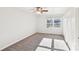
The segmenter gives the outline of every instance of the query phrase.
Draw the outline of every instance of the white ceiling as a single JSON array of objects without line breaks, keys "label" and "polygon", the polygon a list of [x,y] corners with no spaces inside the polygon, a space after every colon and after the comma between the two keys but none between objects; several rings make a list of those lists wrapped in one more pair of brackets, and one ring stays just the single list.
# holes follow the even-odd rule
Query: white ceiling
[{"label": "white ceiling", "polygon": [[69,8],[59,7],[53,7],[51,8],[46,8],[48,9],[48,13],[45,14],[54,15],[63,15],[68,9]]},{"label": "white ceiling", "polygon": [[[56,16],[60,16],[65,14],[69,8],[65,7],[46,7],[47,10],[48,8],[48,12],[47,12],[42,15],[49,15]],[[29,12],[34,13],[33,10],[34,7],[22,7],[19,9]]]}]

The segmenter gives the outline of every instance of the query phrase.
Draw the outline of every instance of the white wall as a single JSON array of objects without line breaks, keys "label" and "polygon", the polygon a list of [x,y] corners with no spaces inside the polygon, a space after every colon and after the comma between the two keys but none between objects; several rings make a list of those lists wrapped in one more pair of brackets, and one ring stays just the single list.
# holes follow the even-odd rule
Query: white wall
[{"label": "white wall", "polygon": [[65,39],[69,45],[71,49],[71,50],[75,50],[75,9],[74,8],[70,8],[68,12],[65,14],[63,18],[64,18],[63,23],[63,30],[65,38]]},{"label": "white wall", "polygon": [[[38,21],[37,25],[38,24],[37,28],[38,26],[37,32],[44,33],[45,33],[58,34],[63,34],[63,30],[62,25],[58,28],[55,27],[49,28],[48,29],[46,23],[47,25],[47,20],[49,16],[50,18],[49,14],[48,16],[44,15],[39,15],[39,18],[37,19]],[[55,18],[56,18],[56,17],[55,16]],[[57,18],[58,18],[58,17],[57,16]]]},{"label": "white wall", "polygon": [[0,50],[18,41],[24,38],[25,37],[29,36],[36,32],[36,25],[35,27],[36,23],[36,19],[34,14],[30,13],[20,10],[17,8],[0,8]]},{"label": "white wall", "polygon": [[75,39],[76,37],[75,42],[75,49],[78,50],[79,50],[79,8],[75,8],[75,18],[76,20],[75,24],[76,22],[75,27],[76,27],[75,30],[76,33],[74,34],[76,34]]}]

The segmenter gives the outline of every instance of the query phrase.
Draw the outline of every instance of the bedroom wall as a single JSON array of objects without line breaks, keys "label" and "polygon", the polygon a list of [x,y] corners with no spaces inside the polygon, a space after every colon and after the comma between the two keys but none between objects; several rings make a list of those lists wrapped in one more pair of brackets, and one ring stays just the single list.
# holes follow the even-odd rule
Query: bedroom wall
[{"label": "bedroom wall", "polygon": [[33,34],[36,32],[36,19],[34,14],[30,13],[20,10],[17,8],[10,8],[12,7],[8,8],[10,7],[2,8],[0,6],[0,50],[18,41],[20,41],[20,40]]},{"label": "bedroom wall", "polygon": [[[47,20],[49,16],[50,18],[49,14],[48,16],[44,15],[40,15],[38,19],[37,18],[38,23],[36,24],[38,24],[37,29],[38,27],[37,32],[44,33],[57,34],[63,34],[63,30],[62,23],[60,27],[56,28],[57,27],[47,28]],[[53,17],[56,18],[60,18],[58,17]],[[62,18],[61,19],[62,21]]]},{"label": "bedroom wall", "polygon": [[75,20],[76,18],[75,27],[76,27],[75,30],[76,34],[75,32],[76,36],[75,39],[76,37],[75,42],[75,50],[78,50],[79,52],[79,8],[75,8]]},{"label": "bedroom wall", "polygon": [[70,8],[66,14],[65,12],[65,15],[63,17],[64,21],[63,19],[63,31],[65,39],[67,42],[71,50],[75,50],[75,8]]}]

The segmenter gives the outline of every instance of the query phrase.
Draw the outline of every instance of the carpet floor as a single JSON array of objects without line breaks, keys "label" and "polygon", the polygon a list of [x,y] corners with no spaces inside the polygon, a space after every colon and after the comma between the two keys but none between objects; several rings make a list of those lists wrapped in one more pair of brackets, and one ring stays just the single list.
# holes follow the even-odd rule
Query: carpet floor
[{"label": "carpet floor", "polygon": [[[50,44],[51,42],[51,40],[49,41],[46,41],[46,44],[45,42],[43,43],[40,42],[44,39],[45,40],[44,38],[55,39],[64,40],[64,36],[62,35],[48,34],[41,33],[37,33],[27,38],[25,38],[22,40],[4,49],[1,51],[37,51],[37,49],[41,49],[42,51],[45,50],[43,51],[48,51],[48,49],[42,48],[37,47],[39,46],[39,44],[44,45],[48,44],[46,45],[49,46],[49,50],[51,48],[51,44]],[[55,43],[56,45],[58,44],[56,43]],[[57,50],[59,49],[54,49]],[[49,44],[48,42],[49,42],[50,42]],[[53,45],[52,44],[52,46],[53,46]],[[61,52],[61,49],[60,50]]]}]

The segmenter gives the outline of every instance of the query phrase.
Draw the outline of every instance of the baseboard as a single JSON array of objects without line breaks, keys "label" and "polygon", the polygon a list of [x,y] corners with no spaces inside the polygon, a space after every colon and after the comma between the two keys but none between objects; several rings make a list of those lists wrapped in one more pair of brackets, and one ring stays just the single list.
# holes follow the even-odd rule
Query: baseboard
[{"label": "baseboard", "polygon": [[18,40],[14,41],[7,45],[1,48],[0,47],[0,51],[1,51],[6,48],[22,40],[31,36],[35,35],[37,33],[32,33],[32,34],[26,37],[26,36]]},{"label": "baseboard", "polygon": [[58,34],[48,33],[36,32],[40,34],[45,34],[54,35],[58,35],[65,36],[62,34]]}]

